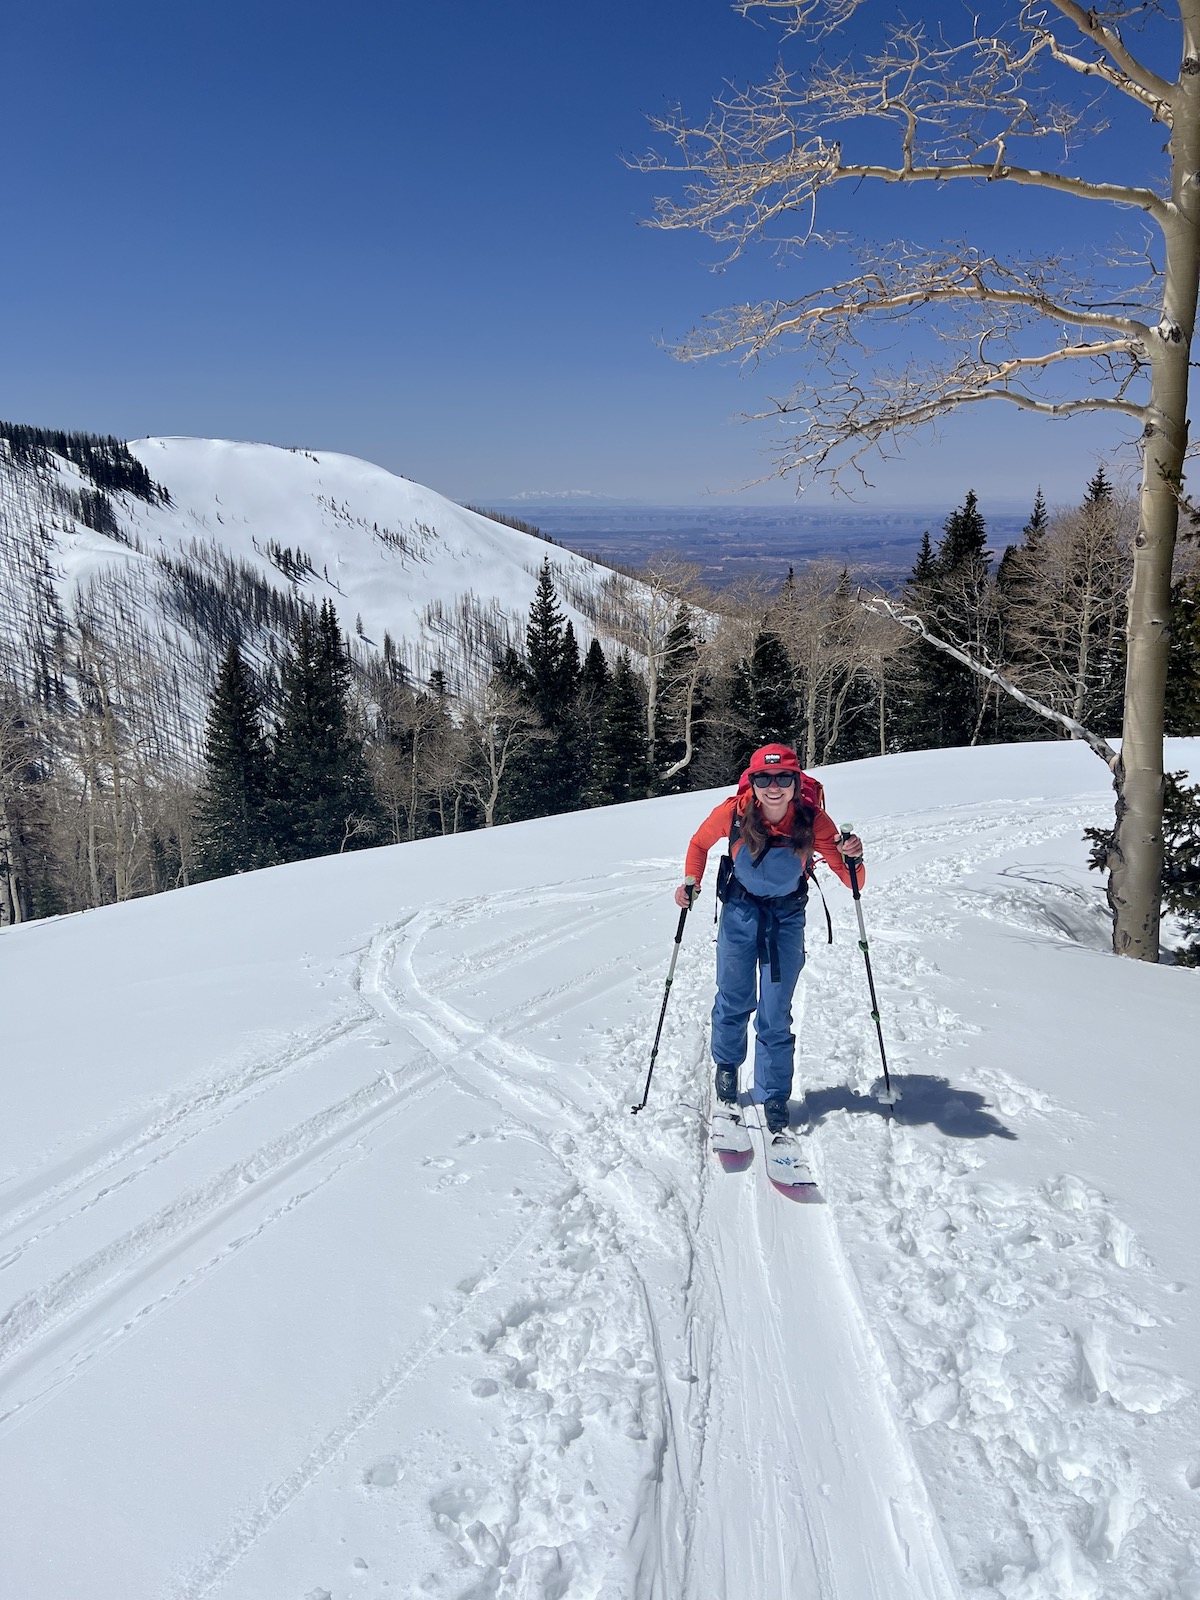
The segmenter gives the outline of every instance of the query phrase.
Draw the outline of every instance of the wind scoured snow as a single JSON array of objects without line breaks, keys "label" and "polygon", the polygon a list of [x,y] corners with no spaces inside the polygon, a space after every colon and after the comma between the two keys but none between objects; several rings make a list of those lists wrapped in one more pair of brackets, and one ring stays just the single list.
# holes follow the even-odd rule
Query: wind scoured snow
[{"label": "wind scoured snow", "polygon": [[712,873],[686,931],[649,1107],[634,1119],[678,914],[670,902],[687,838],[716,796],[687,795],[283,868],[0,934],[9,1065],[0,1147],[0,1572],[21,1600],[261,1600],[402,1596],[406,1600],[1128,1600],[1198,1600],[1200,1585],[1194,1169],[1196,972],[1116,961],[1080,832],[1111,806],[1102,767],[1081,747],[1059,744],[888,757],[823,774],[836,814],[855,817],[868,849],[867,916],[899,1106],[889,1119],[872,1093],[879,1061],[848,894],[829,885],[837,943],[811,918],[796,1074],[828,1203],[792,1206],[753,1168],[725,1175],[705,1149]]}]

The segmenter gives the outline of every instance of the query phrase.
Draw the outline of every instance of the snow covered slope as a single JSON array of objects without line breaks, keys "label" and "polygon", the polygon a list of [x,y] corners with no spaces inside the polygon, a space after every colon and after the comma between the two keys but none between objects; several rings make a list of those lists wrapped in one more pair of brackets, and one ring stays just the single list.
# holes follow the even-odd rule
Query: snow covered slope
[{"label": "snow covered slope", "polygon": [[[418,682],[440,667],[453,693],[476,686],[509,642],[521,644],[539,569],[549,557],[564,607],[583,646],[592,637],[598,598],[615,577],[608,568],[463,508],[428,489],[352,457],[214,440],[148,439],[129,446],[170,500],[144,499],[124,490],[101,497],[75,464],[47,455],[48,466],[21,465],[0,440],[0,644],[6,652],[5,675],[32,695],[48,680],[72,672],[85,629],[141,736],[164,745],[167,757],[192,757],[220,656],[235,634],[264,669],[277,662],[300,602],[331,601],[363,660],[382,649],[388,637]],[[81,496],[105,502],[86,526]]]},{"label": "snow covered slope", "polygon": [[901,1103],[890,1121],[869,1093],[878,1065],[848,896],[832,885],[835,945],[812,919],[795,1092],[811,1119],[827,1205],[792,1206],[766,1184],[761,1165],[724,1175],[703,1149],[712,968],[711,881],[687,929],[649,1110],[633,1119],[677,916],[670,900],[687,838],[714,796],[683,796],[287,867],[1,933],[6,1114],[0,1125],[0,1573],[19,1600],[301,1600],[448,1600],[1194,1600],[1200,1595],[1195,1050],[1200,974],[1116,961],[1079,831],[1109,807],[1103,768],[1081,747],[1057,744],[889,757],[827,770],[830,803],[863,832],[872,876],[865,901]]},{"label": "snow covered slope", "polygon": [[[427,671],[455,637],[456,616],[467,601],[474,619],[493,618],[521,639],[540,564],[546,556],[571,580],[598,585],[610,574],[586,559],[463,508],[436,492],[355,457],[225,441],[178,438],[134,441],[129,450],[172,495],[172,507],[127,503],[128,524],[148,542],[182,551],[193,538],[208,539],[278,581],[279,571],[267,553],[271,545],[300,550],[312,560],[313,576],[304,580],[316,598],[332,597],[348,632],[360,615],[367,640],[380,644],[385,630],[417,651]],[[579,612],[572,613],[576,629],[590,638],[591,626]]]}]

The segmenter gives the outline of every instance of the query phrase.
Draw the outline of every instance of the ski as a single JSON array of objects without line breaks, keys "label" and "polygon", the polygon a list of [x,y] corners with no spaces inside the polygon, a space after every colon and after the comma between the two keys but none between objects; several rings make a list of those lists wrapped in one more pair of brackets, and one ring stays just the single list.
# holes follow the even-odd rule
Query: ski
[{"label": "ski", "polygon": [[823,1199],[818,1182],[801,1139],[787,1131],[774,1134],[767,1134],[766,1152],[767,1172],[772,1185],[785,1197],[801,1203],[821,1203]]},{"label": "ski", "polygon": [[752,1142],[739,1108],[719,1102],[711,1118],[711,1145],[718,1158],[723,1169],[727,1172],[742,1172],[752,1164],[754,1154]]}]

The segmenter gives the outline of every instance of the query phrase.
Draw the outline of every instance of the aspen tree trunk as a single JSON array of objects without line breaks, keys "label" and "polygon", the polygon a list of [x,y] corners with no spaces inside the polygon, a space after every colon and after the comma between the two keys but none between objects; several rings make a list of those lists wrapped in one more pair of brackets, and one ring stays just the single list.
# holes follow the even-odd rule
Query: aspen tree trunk
[{"label": "aspen tree trunk", "polygon": [[806,733],[805,768],[809,769],[816,764],[817,667],[816,650],[815,644],[810,646],[807,676],[805,703]]},{"label": "aspen tree trunk", "polygon": [[21,920],[19,890],[14,892],[13,886],[16,870],[12,845],[13,831],[9,826],[6,808],[0,801],[0,868],[5,869],[0,871],[0,924],[6,922],[14,924]]},{"label": "aspen tree trunk", "polygon": [[1092,601],[1093,597],[1092,576],[1089,572],[1082,613],[1080,619],[1080,636],[1077,654],[1075,691],[1071,715],[1078,721],[1083,722],[1086,706],[1086,693],[1089,658],[1090,631],[1092,624]]},{"label": "aspen tree trunk", "polygon": [[1175,117],[1170,144],[1173,212],[1165,227],[1166,248],[1163,314],[1151,353],[1151,389],[1144,443],[1144,462],[1128,613],[1128,650],[1122,747],[1114,774],[1116,793],[1116,835],[1109,862],[1108,896],[1114,919],[1114,950],[1119,954],[1155,962],[1159,954],[1159,902],[1163,852],[1162,824],[1164,700],[1169,647],[1171,572],[1178,517],[1178,493],[1187,441],[1188,377],[1200,268],[1200,0],[1182,0],[1183,63],[1175,96]]},{"label": "aspen tree trunk", "polygon": [[881,756],[887,754],[886,735],[885,673],[882,657],[879,657],[879,664],[878,729],[879,739],[879,752]]}]

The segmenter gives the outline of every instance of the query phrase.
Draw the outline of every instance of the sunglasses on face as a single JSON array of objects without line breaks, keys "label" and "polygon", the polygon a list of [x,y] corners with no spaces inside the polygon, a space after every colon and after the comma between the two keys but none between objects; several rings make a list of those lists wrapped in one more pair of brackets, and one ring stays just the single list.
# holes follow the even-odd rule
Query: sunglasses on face
[{"label": "sunglasses on face", "polygon": [[795,787],[795,774],[789,771],[780,772],[757,772],[751,775],[751,782],[755,788],[763,789],[773,786],[784,788]]}]

